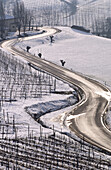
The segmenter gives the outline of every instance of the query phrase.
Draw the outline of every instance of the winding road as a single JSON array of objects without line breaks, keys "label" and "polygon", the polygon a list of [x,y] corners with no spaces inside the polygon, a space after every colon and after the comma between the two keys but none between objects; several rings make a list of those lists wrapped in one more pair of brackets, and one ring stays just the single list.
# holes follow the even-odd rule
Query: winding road
[{"label": "winding road", "polygon": [[33,36],[20,39],[14,39],[5,41],[1,44],[2,48],[3,48],[11,52],[12,54],[20,56],[27,60],[29,62],[49,73],[61,79],[62,80],[64,80],[73,86],[77,86],[79,91],[82,95],[82,99],[81,100],[73,109],[67,116],[64,121],[67,126],[74,132],[79,136],[89,142],[101,148],[110,152],[111,152],[111,132],[104,126],[103,119],[104,114],[108,106],[111,96],[111,94],[109,90],[101,84],[84,76],[80,75],[79,74],[75,72],[71,72],[71,71],[63,67],[61,67],[53,63],[37,57],[25,52],[19,50],[14,47],[14,46],[17,42],[31,39],[50,35],[57,33],[57,30],[53,28],[43,28],[46,32],[40,35]]}]

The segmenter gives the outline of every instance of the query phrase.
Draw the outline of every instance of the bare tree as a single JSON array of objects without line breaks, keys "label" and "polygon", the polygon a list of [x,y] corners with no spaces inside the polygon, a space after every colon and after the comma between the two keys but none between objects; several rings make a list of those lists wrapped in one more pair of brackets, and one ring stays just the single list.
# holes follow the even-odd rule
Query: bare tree
[{"label": "bare tree", "polygon": [[43,17],[42,18],[44,25],[51,25],[52,19],[52,15],[51,6],[45,6],[47,7],[43,7],[42,11],[40,12],[42,12],[42,16],[39,15],[39,17]]},{"label": "bare tree", "polygon": [[28,13],[27,17],[27,21],[29,29],[29,32],[31,27],[32,21],[34,21],[34,17],[32,11],[28,10],[27,11],[27,15]]},{"label": "bare tree", "polygon": [[3,2],[3,0],[0,0],[0,35],[1,39],[3,39],[5,35],[5,8]]},{"label": "bare tree", "polygon": [[22,25],[22,23],[24,12],[24,3],[23,2],[19,2],[16,0],[15,4],[14,5],[13,13],[15,21],[17,27],[19,32],[19,37],[20,35]]},{"label": "bare tree", "polygon": [[31,13],[28,9],[25,8],[24,3],[25,2],[20,1],[22,2],[18,2],[17,0],[16,1],[14,5],[13,13],[15,20],[15,22],[19,32],[19,37],[20,35],[21,30],[22,26],[23,28],[24,33],[25,33],[27,25],[29,25],[29,29],[30,31],[31,21],[33,18],[32,14]]},{"label": "bare tree", "polygon": [[25,8],[24,10],[24,14],[22,19],[23,27],[24,35],[25,33],[28,22],[28,12]]},{"label": "bare tree", "polygon": [[97,35],[103,36],[104,37],[111,38],[111,17],[107,17],[109,18],[104,18],[100,20],[99,18],[99,20],[95,20],[93,24],[92,25],[93,33],[95,33]]},{"label": "bare tree", "polygon": [[111,17],[108,17],[106,20],[106,28],[105,26],[106,30],[106,36],[109,38],[111,38]]}]

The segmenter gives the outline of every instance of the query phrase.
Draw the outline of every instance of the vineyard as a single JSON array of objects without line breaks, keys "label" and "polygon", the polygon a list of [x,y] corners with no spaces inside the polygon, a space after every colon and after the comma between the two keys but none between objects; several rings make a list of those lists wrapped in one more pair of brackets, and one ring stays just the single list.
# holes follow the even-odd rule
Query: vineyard
[{"label": "vineyard", "polygon": [[[78,93],[75,91],[56,91],[57,87],[57,79],[51,75],[27,62],[16,57],[0,49],[0,170],[94,170],[111,170],[111,154],[97,147],[86,142],[84,137],[81,139],[64,127],[60,121],[62,120],[60,112],[55,118],[53,113],[55,111],[60,111],[60,109],[71,106],[78,102]],[[104,6],[100,1],[93,1],[87,0],[83,3],[74,5],[74,1],[60,0],[56,0],[50,1],[46,0],[40,1],[24,1],[25,5],[32,13],[30,21],[32,32],[34,27],[38,28],[38,26],[69,26],[75,29],[90,31],[98,35],[104,30],[106,36],[106,27],[108,16],[110,24],[111,13],[110,15],[111,7],[110,1],[104,2]],[[73,95],[65,99],[41,102],[41,98],[45,96],[51,96],[52,94]],[[12,15],[12,10],[13,2],[6,5],[6,11]],[[47,37],[45,41],[41,40],[42,48],[46,41],[49,45],[49,40]],[[105,117],[106,126],[111,126],[107,123],[109,118]],[[52,120],[51,125],[48,121],[49,117]],[[24,45],[20,42],[22,49]],[[68,111],[63,113],[65,116],[68,112]],[[111,113],[111,108],[107,111]],[[37,103],[37,99],[40,101]],[[53,47],[56,43],[54,45],[49,47]],[[46,117],[44,116],[50,114]]]},{"label": "vineyard", "polygon": [[65,169],[69,170],[74,169],[90,169],[88,170],[95,169],[108,170],[111,165],[111,163],[109,158],[107,154],[104,154],[96,148],[90,145],[85,144],[84,140],[77,141],[73,139],[65,137],[64,135],[57,134],[53,131],[52,135],[43,135],[41,132],[39,137],[29,136],[31,137],[23,138],[16,138],[12,139],[4,138],[0,139],[0,165],[1,169],[13,170],[32,169],[36,170],[43,169],[48,169],[46,170],[53,169],[63,170]]},{"label": "vineyard", "polygon": [[[38,68],[34,69],[25,62],[1,50],[0,51],[0,137],[13,136],[15,136],[16,133],[19,128],[20,134],[24,127],[24,130],[27,137],[29,125],[30,124],[26,121],[25,123],[22,117],[23,117],[23,107],[22,111],[16,109],[17,107],[21,107],[22,103],[24,103],[24,100],[29,101],[32,103],[32,99],[37,99],[50,94],[55,91],[56,86],[56,82],[55,78],[48,74],[43,71],[39,70]],[[9,108],[13,107],[12,108],[15,106],[14,110],[12,109],[10,110]],[[21,119],[19,121],[18,117],[19,118]]]},{"label": "vineyard", "polygon": [[28,65],[28,64],[21,61],[6,53],[1,50],[0,51],[0,91],[1,101],[7,101],[5,100],[11,101],[16,100],[19,98],[25,98],[25,99],[33,97],[32,98],[42,97],[44,95],[51,93],[52,90],[53,92],[55,88],[54,85],[55,84],[54,81],[55,81],[53,77],[46,73],[40,70],[33,70],[31,66]]},{"label": "vineyard", "polygon": [[[55,78],[39,69],[34,70],[30,65],[0,50],[0,94],[1,98],[0,103],[0,169],[7,170],[25,170],[54,169],[62,170],[67,169],[95,169],[108,170],[111,165],[111,159],[109,153],[105,153],[104,151],[89,144],[84,141],[84,137],[82,140],[76,137],[67,134],[61,131],[57,132],[54,127],[49,129],[50,133],[43,133],[43,129],[41,125],[37,135],[34,134],[28,123],[26,124],[21,124],[14,119],[16,119],[15,115],[7,112],[3,107],[5,102],[11,103],[15,102],[19,99],[37,98],[55,91],[56,86],[55,83]],[[26,134],[23,138],[18,135],[18,130],[20,127],[23,128],[24,125]],[[38,120],[34,120],[38,122]]]}]

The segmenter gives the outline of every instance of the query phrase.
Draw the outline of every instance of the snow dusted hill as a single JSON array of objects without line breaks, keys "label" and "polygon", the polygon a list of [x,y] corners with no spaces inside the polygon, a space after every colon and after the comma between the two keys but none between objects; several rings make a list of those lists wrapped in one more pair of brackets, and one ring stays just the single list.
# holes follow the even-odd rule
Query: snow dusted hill
[{"label": "snow dusted hill", "polygon": [[[94,8],[98,7],[102,7],[103,8],[107,6],[109,6],[110,2],[109,0],[78,0],[78,8],[84,8],[86,9],[91,8],[95,7]],[[59,4],[58,5],[62,2],[63,4],[65,0],[60,1],[62,0],[50,0],[52,1],[48,0],[41,0],[43,1],[38,0],[34,1],[36,0],[28,1],[30,0],[23,0],[26,6],[30,8],[34,8],[32,7],[36,8],[36,5],[39,5],[37,4],[45,6],[46,5],[53,5],[51,4],[55,5]],[[71,2],[73,0],[66,0],[67,2]]]},{"label": "snow dusted hill", "polygon": [[[108,0],[78,0],[77,7],[77,11],[75,14],[75,8],[73,7],[74,3],[71,3],[75,1],[73,0],[51,0],[53,1],[47,0],[41,0],[43,1],[38,0],[34,1],[34,0],[31,1],[23,0],[25,4],[26,7],[31,9],[36,17],[42,12],[42,14],[45,12],[43,12],[45,8],[50,11],[52,11],[52,16],[54,16],[56,12],[58,15],[59,15],[60,21],[59,20],[57,21],[61,23],[59,25],[66,25],[70,26],[74,24],[75,25],[81,25],[87,28],[92,29],[92,25],[98,20],[102,20],[106,18],[111,16],[111,2]],[[48,25],[43,22],[42,25]],[[67,18],[67,17],[69,18],[65,21],[61,21],[64,20]],[[41,21],[37,21],[38,24]],[[67,13],[66,11],[67,8]],[[54,10],[56,11],[55,13]],[[49,11],[48,14],[50,13]],[[54,24],[57,25],[58,25],[58,24]],[[38,10],[38,14],[37,12]],[[67,3],[68,2],[70,3]],[[70,16],[72,17],[69,17]]]},{"label": "snow dusted hill", "polygon": [[[72,29],[69,27],[58,27],[58,28],[63,31],[55,35],[54,36],[54,43],[50,44],[50,39],[51,38],[47,37],[36,39],[32,39],[34,40],[20,42],[18,45],[18,48],[25,50],[27,45],[32,47],[31,48],[30,52],[36,56],[38,56],[39,51],[40,52],[42,53],[42,58],[53,62],[59,65],[61,65],[60,59],[66,61],[65,66],[69,69],[76,71],[80,73],[85,74],[94,79],[98,80],[109,87],[111,90],[111,47],[111,39],[108,39],[92,35],[93,34],[83,32],[76,30]],[[57,117],[53,118],[53,123],[49,118],[49,116],[53,117],[54,112],[52,112],[52,113],[48,115],[46,114],[42,119],[45,123],[46,121],[48,125],[53,124]],[[111,108],[110,106],[109,111],[108,118],[107,118],[110,129],[111,127]],[[57,126],[58,128],[58,123]]]},{"label": "snow dusted hill", "polygon": [[[106,18],[111,16],[111,4],[109,0],[78,0],[77,7],[76,9],[74,3],[75,2],[77,1],[73,0],[41,0],[43,1],[38,0],[34,1],[36,0],[28,1],[30,0],[23,0],[23,1],[24,3],[26,8],[30,9],[34,17],[33,18],[33,23],[37,25],[55,25],[64,26],[69,25],[67,26],[78,25],[83,26],[89,29],[94,32],[96,32],[95,31],[97,24],[98,21],[105,20]],[[15,0],[8,0],[10,1],[6,1],[6,10],[7,14],[13,15],[12,9]],[[18,1],[22,1],[22,0],[18,0]]]},{"label": "snow dusted hill", "polygon": [[[77,1],[78,3],[77,8],[78,6],[78,11],[82,11],[80,10],[87,11],[91,11],[95,12],[95,10],[102,11],[101,14],[101,16],[103,11],[103,14],[105,10],[105,14],[110,15],[111,4],[110,0],[79,0]],[[61,8],[61,5],[66,4],[68,4],[65,2],[70,2],[70,3],[74,1],[75,0],[50,0],[52,1],[48,0],[30,0],[32,1],[28,0],[17,0],[19,1],[23,1],[26,7],[32,9],[32,10],[37,9],[42,7],[45,8],[47,6],[49,6]],[[7,0],[9,1],[4,0],[4,3],[5,1],[7,12],[9,7],[10,10],[11,8],[11,7],[15,1],[16,0]]]},{"label": "snow dusted hill", "polygon": [[[109,0],[78,0],[78,4],[84,6],[86,6],[90,4],[91,5],[98,5],[102,4],[104,7],[104,3],[105,4],[109,3]],[[38,3],[43,5],[47,4],[51,4],[49,3],[54,4],[59,3],[62,1],[60,0],[51,0],[51,3],[50,0],[41,0],[43,1],[38,0],[34,1],[36,0],[28,1],[30,0],[23,0],[26,5],[29,6],[29,4],[33,4],[31,5],[35,4],[36,5]],[[67,2],[71,2],[73,0],[66,0]],[[62,0],[63,3],[65,0]]]},{"label": "snow dusted hill", "polygon": [[[47,37],[36,39],[32,39],[34,40],[20,42],[17,46],[21,49],[26,50],[27,45],[31,47],[30,52],[36,56],[38,56],[39,51],[40,52],[42,53],[42,58],[53,62],[59,65],[61,65],[60,59],[66,61],[65,66],[69,69],[76,71],[80,73],[85,74],[94,79],[98,80],[104,84],[109,86],[107,87],[111,89],[110,83],[111,85],[111,52],[110,48],[111,44],[111,39],[108,39],[92,35],[93,34],[83,32],[76,30],[72,29],[69,27],[58,27],[58,28],[63,31],[55,35],[54,36],[54,43],[50,44],[50,39],[51,38]],[[49,118],[50,115],[45,115],[45,117],[43,117],[43,121],[46,121],[48,125],[49,124],[55,123],[50,121]],[[108,116],[108,121],[110,125],[108,126],[111,126],[111,120],[110,118],[111,112]],[[53,112],[52,114],[51,118],[52,116],[53,118]],[[54,120],[57,118],[53,119]]]},{"label": "snow dusted hill", "polygon": [[111,14],[109,14],[111,10],[111,1],[109,0],[89,0],[83,1],[85,0],[79,0],[78,10],[79,9],[81,9],[89,11],[93,11],[93,12],[97,10],[98,10],[98,14],[100,10],[100,15],[102,15],[102,13],[103,13],[109,16]]},{"label": "snow dusted hill", "polygon": [[54,62],[57,64],[61,65],[60,61],[61,59],[66,61],[65,67],[94,77],[101,80],[106,81],[109,85],[111,82],[111,75],[110,77],[111,69],[111,49],[110,51],[111,44],[111,40],[109,39],[104,38],[92,35],[93,34],[86,33],[71,29],[70,27],[58,27],[63,31],[60,33],[55,35],[54,38],[55,42],[52,44],[50,44],[50,40],[49,37],[47,37],[39,39],[35,39],[31,41],[25,41],[19,44],[20,48],[22,48],[26,49],[27,44],[28,45],[32,47],[31,48],[30,52],[36,55],[40,52],[44,55],[42,57],[46,59]]}]

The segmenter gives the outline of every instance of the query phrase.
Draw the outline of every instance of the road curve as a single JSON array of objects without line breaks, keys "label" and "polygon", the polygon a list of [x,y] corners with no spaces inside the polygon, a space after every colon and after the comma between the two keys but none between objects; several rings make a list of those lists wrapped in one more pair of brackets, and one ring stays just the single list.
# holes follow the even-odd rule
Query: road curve
[{"label": "road curve", "polygon": [[65,120],[66,125],[74,132],[78,135],[83,138],[83,135],[85,140],[97,146],[110,152],[111,152],[111,147],[110,143],[111,139],[111,132],[104,126],[103,121],[103,116],[106,110],[110,100],[111,96],[111,94],[109,90],[101,84],[84,76],[80,75],[65,68],[59,66],[51,62],[44,60],[25,52],[21,51],[20,51],[14,47],[14,44],[19,41],[24,40],[51,35],[57,32],[57,30],[53,28],[43,28],[47,31],[44,34],[40,35],[33,36],[16,40],[16,39],[6,41],[1,44],[1,46],[7,50],[9,50],[12,54],[17,55],[18,55],[24,58],[29,62],[51,74],[75,86],[76,85],[81,93],[82,91],[83,97],[82,99],[67,116]]}]

